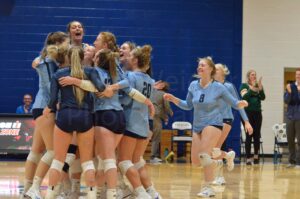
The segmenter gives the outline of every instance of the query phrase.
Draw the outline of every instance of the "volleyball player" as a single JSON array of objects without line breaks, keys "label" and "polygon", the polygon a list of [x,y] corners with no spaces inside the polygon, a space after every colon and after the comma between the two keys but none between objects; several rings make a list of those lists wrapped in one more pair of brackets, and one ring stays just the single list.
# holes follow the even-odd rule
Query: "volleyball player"
[{"label": "volleyball player", "polygon": [[[69,40],[67,35],[62,32],[52,32],[54,33],[49,33],[46,39],[45,44],[40,56],[36,58],[32,65],[37,72],[39,77],[39,89],[34,101],[33,108],[33,116],[35,120],[35,127],[33,141],[31,150],[27,158],[25,165],[25,174],[24,193],[20,195],[22,199],[25,193],[29,197],[33,198],[40,197],[40,186],[44,177],[48,170],[53,158],[53,139],[54,117],[54,113],[50,114],[49,117],[45,117],[42,115],[43,111],[47,104],[48,100],[50,96],[50,81],[52,76],[58,67],[56,63],[51,58],[47,56],[47,52],[46,48],[50,45],[68,43]],[[34,63],[35,61],[39,61],[38,65]],[[42,154],[46,148],[46,152],[43,156]]]},{"label": "volleyball player", "polygon": [[[126,118],[126,130],[124,135],[120,143],[119,150],[119,167],[124,175],[126,175],[133,187],[136,198],[152,198],[146,191],[141,181],[139,171],[144,166],[145,162],[142,158],[145,150],[147,139],[149,133],[148,112],[148,108],[145,106],[133,101],[129,101],[129,103],[124,105],[124,110]],[[151,46],[147,45],[135,49],[130,53],[129,64],[133,72],[128,72],[127,77],[129,81],[131,86],[141,92],[148,98],[151,96],[152,89],[154,82],[148,75],[144,73],[149,67],[151,51]],[[150,181],[150,186],[152,185]],[[138,123],[135,121],[139,121]]]},{"label": "volleyball player", "polygon": [[207,57],[205,58],[200,58],[197,70],[198,75],[201,79],[193,81],[189,86],[186,100],[181,100],[170,94],[165,94],[165,99],[171,101],[179,107],[185,110],[190,110],[194,108],[193,127],[192,152],[192,163],[195,165],[202,165],[204,168],[204,177],[205,183],[201,190],[197,195],[200,197],[211,197],[215,196],[215,193],[211,186],[214,179],[214,167],[217,163],[217,161],[212,159],[212,150],[217,144],[222,132],[223,126],[223,117],[220,108],[220,100],[224,100],[235,108],[242,108],[248,105],[246,101],[239,101],[233,97],[231,95],[227,89],[220,83],[213,80],[213,77],[216,71],[215,65],[211,58]]},{"label": "volleyball player", "polygon": [[48,116],[49,112],[56,109],[56,105],[58,100],[58,92],[61,92],[60,106],[58,111],[55,128],[54,129],[54,159],[51,165],[49,176],[49,185],[46,197],[46,199],[51,199],[56,197],[56,190],[58,189],[57,182],[59,181],[60,175],[64,165],[64,161],[66,157],[67,150],[72,138],[73,131],[77,131],[77,139],[79,148],[81,165],[85,176],[86,184],[88,188],[87,195],[88,199],[96,198],[95,177],[95,168],[92,159],[93,155],[94,135],[93,121],[91,112],[93,103],[92,95],[77,87],[70,86],[60,87],[58,81],[59,78],[65,76],[70,76],[82,79],[90,79],[99,91],[103,91],[105,89],[105,85],[100,81],[100,77],[95,69],[88,67],[83,68],[81,63],[82,63],[84,56],[83,49],[79,47],[72,47],[68,50],[65,53],[70,61],[70,67],[67,67],[56,72],[51,82],[51,98],[47,108],[44,111],[44,115]]},{"label": "volleyball player", "polygon": [[[232,171],[234,167],[234,163],[235,153],[234,151],[227,152],[223,151],[221,151],[221,148],[227,137],[232,127],[232,124],[234,119],[231,106],[223,100],[221,100],[220,103],[221,108],[223,117],[223,128],[222,133],[216,146],[213,150],[212,156],[216,159],[220,159],[220,168],[218,168],[217,175],[213,183],[213,184],[218,185],[224,185],[226,182],[223,176],[222,175],[222,171],[223,159],[224,157],[227,161],[227,167],[228,171]],[[226,75],[227,77],[230,73],[230,72],[226,65],[220,64],[216,64],[216,72],[214,76],[215,80],[221,83],[226,87],[233,97],[239,99],[239,97],[235,87],[233,84],[226,80]],[[244,109],[240,109],[239,112],[242,118],[245,123],[245,128],[247,132],[247,133],[252,134],[253,130],[251,125],[249,122],[248,118]]]},{"label": "volleyball player", "polygon": [[67,32],[70,38],[70,44],[73,46],[78,46],[83,48],[83,49],[89,45],[85,43],[83,43],[83,37],[85,32],[84,27],[82,23],[78,21],[72,21],[67,24]]}]

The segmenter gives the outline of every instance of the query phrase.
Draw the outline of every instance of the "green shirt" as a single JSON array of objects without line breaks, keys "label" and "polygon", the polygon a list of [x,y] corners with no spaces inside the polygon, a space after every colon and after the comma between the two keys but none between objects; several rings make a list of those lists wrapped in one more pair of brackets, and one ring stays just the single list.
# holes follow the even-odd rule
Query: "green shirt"
[{"label": "green shirt", "polygon": [[265,100],[265,94],[263,88],[261,91],[257,92],[254,91],[250,89],[249,85],[247,83],[243,83],[240,88],[240,92],[245,89],[248,91],[242,96],[242,99],[247,101],[249,103],[248,107],[245,108],[246,111],[257,111],[261,112],[262,111],[261,106],[261,101],[264,100]]}]

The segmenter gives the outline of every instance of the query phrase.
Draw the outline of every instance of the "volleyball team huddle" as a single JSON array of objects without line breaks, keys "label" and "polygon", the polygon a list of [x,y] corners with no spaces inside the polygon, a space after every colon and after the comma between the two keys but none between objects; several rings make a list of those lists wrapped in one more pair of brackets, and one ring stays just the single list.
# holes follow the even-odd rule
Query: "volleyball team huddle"
[{"label": "volleyball team huddle", "polygon": [[[48,188],[45,199],[62,198],[80,198],[80,181],[82,173],[85,182],[86,190],[86,198],[91,199],[101,198],[112,199],[132,198],[141,199],[162,199],[151,180],[143,156],[151,137],[151,119],[155,113],[155,109],[150,99],[155,95],[162,85],[151,78],[151,53],[152,49],[151,45],[137,46],[131,42],[124,42],[119,49],[113,32],[100,32],[95,41],[94,46],[83,43],[84,29],[82,23],[73,20],[67,26],[67,33],[61,32],[53,32],[48,34],[43,48],[40,54],[32,63],[32,67],[37,71],[39,78],[39,89],[33,105],[33,116],[36,122],[32,147],[25,165],[25,174],[24,191],[20,198],[41,198],[40,187],[45,176],[49,170]],[[233,120],[232,107],[239,110],[245,124],[246,131],[251,135],[253,130],[243,108],[249,106],[246,101],[240,100],[233,84],[224,80],[229,73],[228,68],[222,64],[215,64],[209,56],[198,60],[197,79],[191,82],[186,99],[182,100],[168,93],[164,94],[164,100],[172,102],[183,110],[194,110],[193,123],[192,154],[192,165],[203,167],[204,175],[204,182],[198,197],[212,197],[216,195],[213,186],[223,186],[226,182],[222,174],[223,159],[226,159],[227,168],[230,172],[234,167],[235,151],[225,152],[220,149],[230,130]]]}]

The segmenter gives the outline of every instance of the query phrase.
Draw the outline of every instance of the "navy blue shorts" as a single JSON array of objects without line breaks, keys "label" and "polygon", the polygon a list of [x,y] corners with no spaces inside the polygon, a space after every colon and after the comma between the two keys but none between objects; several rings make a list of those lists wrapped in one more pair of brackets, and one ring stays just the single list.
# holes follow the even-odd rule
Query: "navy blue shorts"
[{"label": "navy blue shorts", "polygon": [[153,120],[149,120],[149,127],[150,131],[153,131]]},{"label": "navy blue shorts", "polygon": [[43,115],[43,110],[45,110],[41,108],[37,108],[32,110],[32,115],[34,119],[35,120],[42,115]]},{"label": "navy blue shorts", "polygon": [[232,126],[233,120],[234,119],[223,119],[223,123],[227,124],[231,126]]},{"label": "navy blue shorts", "polygon": [[[215,125],[208,125],[214,127],[221,130],[222,131],[223,130],[223,126]],[[201,134],[202,132],[203,131],[198,132]]]},{"label": "navy blue shorts", "polygon": [[126,130],[125,129],[124,135],[132,138],[139,139],[147,139],[147,137],[144,137],[136,134],[130,131]]},{"label": "navy blue shorts", "polygon": [[58,111],[56,121],[56,125],[63,131],[68,133],[72,133],[75,131],[78,133],[83,133],[89,130],[93,127],[93,118],[92,113],[88,110],[72,108],[65,108],[63,109]]},{"label": "navy blue shorts", "polygon": [[111,131],[116,134],[124,134],[126,126],[126,122],[124,113],[123,111],[111,110],[103,110],[99,111],[96,111],[94,118],[94,125],[97,126],[103,127]]},{"label": "navy blue shorts", "polygon": [[[32,115],[35,121],[38,117],[39,117],[43,115],[43,110],[45,110],[41,108],[37,108],[32,110]],[[51,109],[51,112],[49,113],[54,113]]]}]

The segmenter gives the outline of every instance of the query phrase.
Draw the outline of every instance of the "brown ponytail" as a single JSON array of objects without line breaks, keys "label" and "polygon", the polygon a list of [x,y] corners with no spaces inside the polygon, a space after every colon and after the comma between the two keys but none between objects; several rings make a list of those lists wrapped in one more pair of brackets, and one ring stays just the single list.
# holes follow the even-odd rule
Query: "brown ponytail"
[{"label": "brown ponytail", "polygon": [[138,59],[138,68],[143,70],[146,71],[150,68],[151,57],[152,47],[149,45],[143,45],[145,46],[135,48],[132,52],[133,56]]},{"label": "brown ponytail", "polygon": [[114,82],[115,78],[116,80],[117,74],[117,68],[116,59],[119,55],[118,53],[114,52],[109,49],[103,49],[98,52],[100,53],[97,53],[97,58],[96,56],[97,61],[96,61],[97,66],[106,70],[108,70],[110,75]]},{"label": "brown ponytail", "polygon": [[47,47],[50,45],[58,45],[62,43],[67,39],[68,39],[68,35],[66,33],[59,31],[57,32],[52,32],[48,34],[44,43],[44,46],[41,52],[41,59],[44,59],[47,55]]},{"label": "brown ponytail", "polygon": [[46,48],[46,52],[47,56],[48,56],[52,59],[56,61],[56,62],[60,64],[64,64],[66,62],[66,58],[65,60],[68,51],[68,47],[65,45],[50,45]]},{"label": "brown ponytail", "polygon": [[103,42],[107,43],[107,45],[108,49],[109,49],[113,52],[118,52],[119,50],[118,45],[117,47],[117,42],[116,38],[114,34],[110,32],[100,32],[101,37],[102,35]]}]

